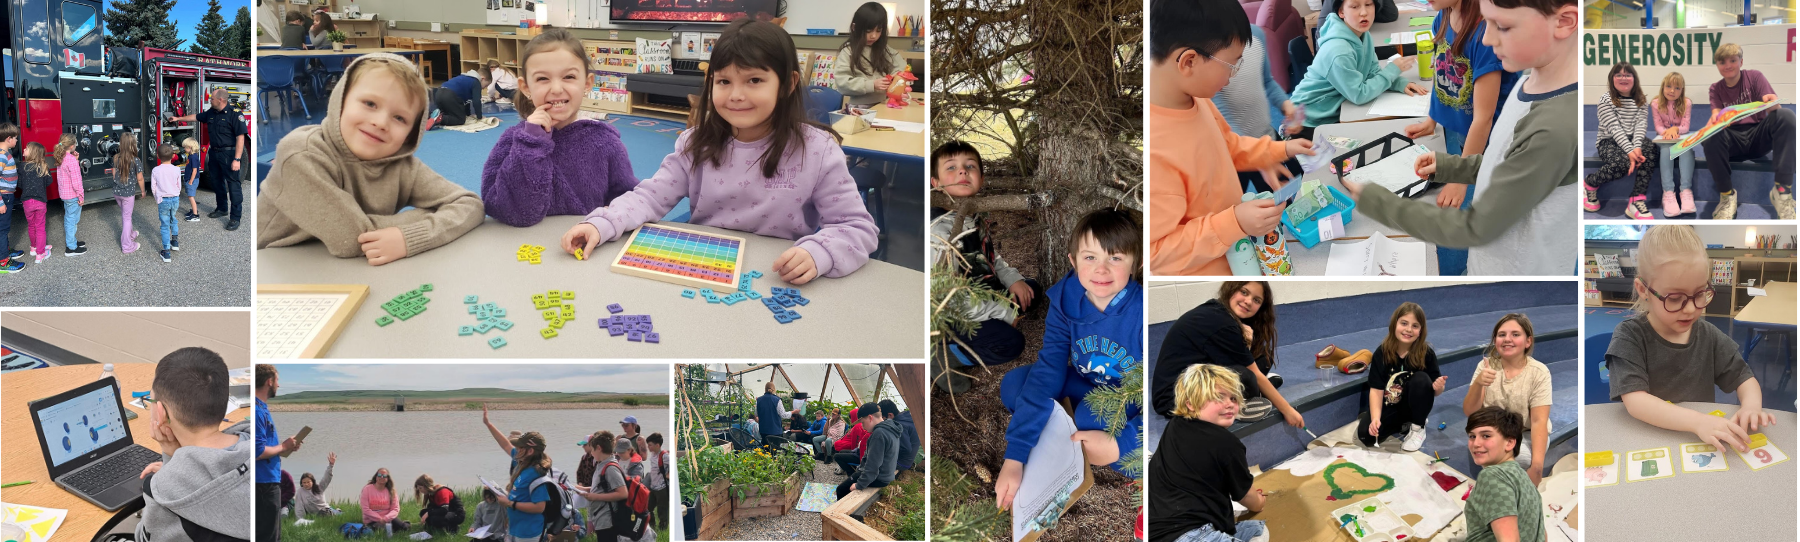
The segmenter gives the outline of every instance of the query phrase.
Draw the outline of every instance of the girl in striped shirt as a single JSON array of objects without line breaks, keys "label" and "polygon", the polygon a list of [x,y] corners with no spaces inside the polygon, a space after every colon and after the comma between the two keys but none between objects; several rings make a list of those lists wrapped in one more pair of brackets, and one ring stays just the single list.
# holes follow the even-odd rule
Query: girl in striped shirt
[{"label": "girl in striped shirt", "polygon": [[1598,130],[1597,151],[1603,163],[1598,172],[1590,175],[1584,180],[1584,209],[1591,212],[1600,210],[1600,204],[1597,192],[1599,185],[1633,174],[1636,179],[1626,210],[1627,215],[1635,219],[1654,219],[1648,207],[1646,193],[1653,165],[1658,161],[1658,146],[1646,136],[1650,107],[1641,88],[1637,72],[1629,63],[1619,62],[1613,66],[1608,75],[1610,82],[1606,98],[1601,100],[1597,109]]}]

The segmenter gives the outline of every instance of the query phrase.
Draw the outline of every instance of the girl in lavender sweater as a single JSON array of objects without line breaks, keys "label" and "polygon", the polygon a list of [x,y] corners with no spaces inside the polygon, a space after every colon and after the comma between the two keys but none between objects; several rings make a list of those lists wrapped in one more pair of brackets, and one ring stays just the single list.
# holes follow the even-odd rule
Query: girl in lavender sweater
[{"label": "girl in lavender sweater", "polygon": [[608,204],[639,184],[619,134],[609,123],[576,117],[588,87],[588,65],[581,41],[562,29],[549,29],[527,43],[515,106],[524,121],[507,129],[492,150],[483,168],[481,194],[488,215],[505,224],[518,227],[533,226],[549,215],[581,215]]},{"label": "girl in lavender sweater", "polygon": [[802,81],[793,43],[787,32],[772,23],[740,20],[728,26],[715,44],[707,84],[702,87],[700,123],[677,138],[675,152],[665,157],[657,173],[608,206],[597,208],[560,239],[564,252],[592,254],[594,247],[664,215],[684,197],[691,199],[693,223],[795,240],[795,244],[773,260],[774,270],[789,284],[803,284],[819,276],[842,277],[862,267],[877,244],[877,230],[851,179],[835,131],[806,119]]}]

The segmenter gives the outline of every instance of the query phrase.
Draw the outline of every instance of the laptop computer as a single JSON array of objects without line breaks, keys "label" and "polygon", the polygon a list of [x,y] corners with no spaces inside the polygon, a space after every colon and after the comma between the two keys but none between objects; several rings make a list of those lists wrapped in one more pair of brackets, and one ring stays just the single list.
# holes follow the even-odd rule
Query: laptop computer
[{"label": "laptop computer", "polygon": [[54,396],[31,402],[29,408],[51,479],[60,487],[108,511],[115,511],[142,496],[142,484],[139,475],[146,466],[162,459],[160,453],[134,443],[121,401],[119,387],[114,377],[106,377]]}]

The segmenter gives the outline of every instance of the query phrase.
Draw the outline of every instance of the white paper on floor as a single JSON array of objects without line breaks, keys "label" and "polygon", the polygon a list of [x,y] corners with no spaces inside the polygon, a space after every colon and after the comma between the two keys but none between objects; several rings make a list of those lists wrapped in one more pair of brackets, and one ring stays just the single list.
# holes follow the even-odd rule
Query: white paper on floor
[{"label": "white paper on floor", "polygon": [[1429,538],[1463,513],[1462,507],[1438,487],[1418,458],[1409,455],[1351,447],[1323,447],[1309,450],[1294,458],[1275,466],[1272,470],[1287,470],[1294,476],[1310,476],[1318,473],[1331,463],[1340,459],[1361,466],[1366,472],[1382,474],[1393,478],[1396,487],[1378,496],[1401,515],[1416,514],[1422,518],[1412,527],[1418,537]]},{"label": "white paper on floor", "polygon": [[1331,244],[1325,274],[1337,276],[1423,276],[1427,274],[1427,243],[1392,240],[1376,231],[1366,240]]}]

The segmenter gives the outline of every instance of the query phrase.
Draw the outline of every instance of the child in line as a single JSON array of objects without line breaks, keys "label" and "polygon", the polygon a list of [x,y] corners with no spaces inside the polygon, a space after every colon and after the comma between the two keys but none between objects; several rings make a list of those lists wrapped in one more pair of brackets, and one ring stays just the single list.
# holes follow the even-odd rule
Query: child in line
[{"label": "child in line", "polygon": [[588,60],[581,41],[564,29],[549,29],[526,44],[522,63],[524,74],[514,105],[523,121],[507,129],[493,148],[482,170],[481,194],[487,214],[503,224],[519,227],[533,226],[549,215],[584,215],[594,208],[604,207],[639,184],[618,131],[608,122],[579,118],[580,108],[588,89]]},{"label": "child in line", "polygon": [[799,286],[821,276],[837,278],[850,274],[866,263],[877,245],[877,230],[851,178],[835,130],[807,119],[794,44],[788,33],[772,23],[741,19],[725,27],[712,52],[711,67],[699,99],[704,120],[678,137],[674,152],[665,157],[657,173],[605,207],[596,208],[560,238],[564,252],[592,254],[595,246],[663,216],[685,196],[693,204],[693,223],[795,240],[795,244],[774,259],[774,270],[782,280]]},{"label": "child in line", "polygon": [[1523,428],[1522,418],[1517,414],[1499,407],[1489,406],[1471,414],[1467,420],[1468,448],[1475,463],[1482,468],[1464,506],[1468,534],[1465,540],[1471,542],[1511,541],[1522,542],[1545,542],[1547,535],[1543,521],[1543,503],[1537,488],[1514,459]]},{"label": "child in line", "polygon": [[1342,102],[1367,105],[1385,91],[1402,92],[1410,96],[1427,94],[1428,90],[1418,83],[1409,82],[1403,73],[1415,69],[1417,57],[1401,57],[1392,63],[1385,63],[1375,57],[1374,42],[1369,30],[1376,21],[1376,0],[1339,0],[1320,25],[1316,55],[1301,81],[1295,84],[1291,99],[1305,109],[1305,130],[1299,135],[1310,140],[1313,128],[1338,122]]},{"label": "child in line", "polygon": [[1468,275],[1568,275],[1574,273],[1576,245],[1577,216],[1567,202],[1575,197],[1578,166],[1573,154],[1579,143],[1574,122],[1579,116],[1577,97],[1579,65],[1575,41],[1580,31],[1579,9],[1574,0],[1482,0],[1482,13],[1493,31],[1484,35],[1507,71],[1532,70],[1518,80],[1501,111],[1482,156],[1464,157],[1440,153],[1421,155],[1414,165],[1415,173],[1438,182],[1475,184],[1474,202],[1468,210],[1439,208],[1432,202],[1408,201],[1385,189],[1365,190],[1361,183],[1344,181],[1345,192],[1358,202],[1358,212],[1380,223],[1438,245],[1469,248]]},{"label": "child in line", "polygon": [[[1720,202],[1713,215],[1714,220],[1729,220],[1736,217],[1737,197],[1731,181],[1731,162],[1769,156],[1774,160],[1774,187],[1769,194],[1772,205],[1782,220],[1795,220],[1794,180],[1795,176],[1795,112],[1786,108],[1776,107],[1741,118],[1702,143],[1706,156],[1720,158],[1708,160],[1708,170],[1720,194]],[[1769,103],[1777,102],[1779,98],[1769,80],[1758,70],[1743,70],[1743,48],[1735,43],[1726,43],[1715,49],[1713,62],[1722,78],[1709,87],[1708,96],[1714,119],[1727,107],[1759,101]]]},{"label": "child in line", "polygon": [[1174,388],[1177,404],[1148,467],[1149,477],[1157,481],[1149,488],[1150,542],[1235,542],[1260,539],[1266,535],[1266,524],[1260,520],[1234,521],[1233,500],[1253,513],[1262,511],[1265,503],[1264,491],[1254,488],[1244,443],[1229,430],[1243,406],[1243,386],[1237,372],[1219,365],[1193,364],[1182,371]]},{"label": "child in line", "polygon": [[21,155],[22,161],[19,180],[19,196],[21,200],[21,206],[26,218],[31,254],[34,258],[34,263],[41,263],[50,256],[46,230],[47,198],[48,186],[52,183],[51,172],[46,160],[46,150],[40,143],[31,142],[26,144]]},{"label": "child in line", "polygon": [[891,77],[908,66],[899,53],[888,47],[887,24],[889,18],[885,8],[878,2],[865,2],[853,14],[848,37],[838,51],[833,64],[833,85],[846,99],[849,105],[866,108],[886,102],[886,93],[894,82]]},{"label": "child in line", "polygon": [[323,496],[323,492],[327,489],[332,480],[335,463],[335,452],[328,454],[328,465],[322,477],[316,479],[312,473],[303,473],[299,480],[299,490],[294,497],[294,507],[297,517],[304,518],[308,516],[334,516],[342,512],[331,506]]},{"label": "child in line", "polygon": [[619,456],[614,453],[618,441],[610,431],[601,431],[588,438],[588,454],[595,459],[596,470],[590,479],[581,480],[574,487],[575,493],[589,502],[587,510],[587,528],[596,535],[596,541],[615,542],[625,526],[615,523],[615,508],[622,505],[621,501],[629,496],[625,481],[626,475]]},{"label": "child in line", "polygon": [[410,529],[410,523],[399,518],[399,510],[400,506],[389,471],[385,468],[380,468],[362,489],[359,496],[359,502],[362,513],[362,520],[367,528],[384,530],[387,537],[391,538],[396,530],[404,532]]},{"label": "child in line", "polygon": [[1596,144],[1602,165],[1598,172],[1589,175],[1584,181],[1584,209],[1591,212],[1599,210],[1600,206],[1597,191],[1599,186],[1634,173],[1636,179],[1625,213],[1633,219],[1649,220],[1654,218],[1649,209],[1646,194],[1652,168],[1643,165],[1656,160],[1658,146],[1646,135],[1651,106],[1642,91],[1637,72],[1631,64],[1619,61],[1610,69],[1607,95],[1601,99],[1596,109],[1600,135]]},{"label": "child in line", "polygon": [[483,487],[482,492],[482,502],[477,504],[473,522],[467,532],[471,534],[483,527],[487,527],[486,536],[476,539],[485,541],[498,542],[505,538],[507,530],[507,518],[506,509],[498,503],[498,496],[490,489]]},{"label": "child in line", "polygon": [[[1605,356],[1611,375],[1611,399],[1623,402],[1630,416],[1659,428],[1694,433],[1699,439],[1722,450],[1728,446],[1740,452],[1747,450],[1748,435],[1774,423],[1773,415],[1761,411],[1762,389],[1730,337],[1705,320],[1703,313],[1715,294],[1710,283],[1710,266],[1703,242],[1690,225],[1665,225],[1652,227],[1639,242],[1639,268],[1634,283],[1634,316],[1618,324]],[[1737,394],[1740,407],[1727,419],[1674,405],[1678,402],[1712,402],[1715,388]]]},{"label": "child in line", "polygon": [[[968,308],[967,317],[979,323],[972,336],[959,335],[950,346],[950,357],[965,366],[977,364],[996,365],[1015,360],[1024,350],[1025,339],[1015,326],[1021,311],[1029,309],[1034,299],[1042,296],[1043,290],[1036,280],[1027,278],[1000,256],[998,246],[993,237],[993,224],[985,214],[962,217],[953,210],[934,206],[931,211],[931,261],[934,265],[948,258],[959,258],[954,265],[963,271],[965,277],[1011,297],[1012,303],[985,302]],[[979,151],[968,143],[959,140],[943,144],[932,152],[931,182],[933,187],[954,198],[967,198],[977,196],[983,188],[983,164]],[[952,372],[937,385],[959,392],[967,389],[967,380],[957,373]],[[975,232],[953,240],[952,229],[961,218],[965,229]],[[934,366],[934,372],[942,369]]]},{"label": "child in line", "polygon": [[77,140],[73,133],[64,133],[55,147],[51,160],[56,164],[56,185],[64,207],[65,257],[74,257],[87,253],[87,243],[77,241],[76,236],[82,208],[85,203],[85,189],[79,161],[77,157]]},{"label": "child in line", "polygon": [[226,364],[218,354],[202,347],[183,347],[157,361],[149,403],[150,433],[162,454],[162,460],[146,467],[143,473],[143,511],[135,532],[136,540],[190,542],[195,540],[250,539],[251,499],[247,499],[253,480],[251,430],[249,421],[240,421],[221,431],[219,423],[227,414],[229,374]]},{"label": "child in line", "polygon": [[202,159],[200,153],[200,146],[197,138],[190,137],[182,141],[182,159],[176,164],[182,167],[182,183],[191,208],[183,218],[189,222],[198,222],[200,218],[196,196],[196,192],[202,167]]},{"label": "child in line", "polygon": [[675,464],[670,456],[670,452],[663,447],[664,439],[660,433],[651,433],[645,440],[649,457],[644,461],[645,467],[644,483],[650,491],[650,513],[654,519],[654,527],[658,532],[667,528],[669,509],[669,465]]},{"label": "child in line", "polygon": [[[1652,101],[1652,117],[1658,139],[1677,139],[1686,137],[1690,133],[1691,111],[1691,102],[1685,95],[1685,78],[1678,72],[1669,72],[1662,81],[1660,90]],[[1696,153],[1690,151],[1673,157],[1664,151],[1658,158],[1663,190],[1662,202],[1665,218],[1697,212],[1693,199],[1692,182]]]},{"label": "child in line", "polygon": [[152,191],[158,202],[158,213],[162,245],[159,257],[165,263],[171,262],[171,251],[179,251],[179,222],[176,217],[180,201],[180,170],[171,163],[175,149],[167,144],[157,148],[159,165],[152,169]]},{"label": "child in line", "polygon": [[8,215],[13,205],[19,201],[19,169],[13,153],[19,142],[19,128],[13,123],[0,123],[0,240],[5,243],[0,248],[0,273],[17,273],[24,267],[23,261],[17,261],[25,256],[25,252],[12,249],[10,234],[13,216]]},{"label": "child in line", "polygon": [[258,199],[258,248],[289,246],[315,239],[322,241],[330,254],[342,258],[362,256],[372,265],[381,265],[447,244],[481,224],[484,214],[480,197],[435,173],[413,154],[423,133],[422,118],[426,103],[426,86],[411,62],[394,55],[377,53],[358,56],[347,65],[344,82],[333,89],[325,122],[295,129],[277,146],[277,154]]},{"label": "child in line", "polygon": [[1229,81],[1252,35],[1249,22],[1238,4],[1216,0],[1152,0],[1150,20],[1159,21],[1150,30],[1152,60],[1149,95],[1149,132],[1153,140],[1168,143],[1152,146],[1149,161],[1150,269],[1156,275],[1232,275],[1225,254],[1239,238],[1264,235],[1277,228],[1284,206],[1267,199],[1242,200],[1243,190],[1237,171],[1260,171],[1269,184],[1278,188],[1277,177],[1293,176],[1280,163],[1297,155],[1313,155],[1312,142],[1302,138],[1279,143],[1267,137],[1251,138],[1235,135],[1211,100]]},{"label": "child in line", "polygon": [[1520,416],[1522,420],[1528,420],[1527,431],[1517,446],[1517,460],[1528,464],[1527,472],[1534,486],[1542,478],[1545,452],[1550,434],[1549,414],[1552,404],[1552,379],[1548,367],[1530,356],[1534,343],[1532,326],[1528,317],[1520,313],[1508,313],[1497,322],[1492,337],[1492,342],[1472,378],[1462,406],[1466,417],[1485,407],[1498,406]]},{"label": "child in line", "polygon": [[1075,403],[1073,440],[1080,441],[1089,464],[1107,466],[1126,475],[1121,458],[1132,454],[1140,445],[1142,421],[1140,403],[1133,402],[1126,407],[1126,422],[1116,438],[1103,429],[1108,426],[1083,399],[1098,386],[1118,385],[1127,373],[1137,368],[1143,354],[1143,287],[1137,279],[1142,250],[1141,230],[1136,218],[1124,211],[1100,209],[1083,216],[1070,234],[1067,252],[1072,270],[1045,293],[1049,307],[1042,344],[1037,361],[1008,371],[1001,384],[1001,401],[1012,414],[1006,432],[1005,462],[995,482],[996,500],[1001,509],[1010,508],[1031,452],[1058,402],[1066,397]]},{"label": "child in line", "polygon": [[135,252],[139,247],[136,241],[138,235],[134,227],[133,214],[135,199],[144,192],[145,183],[142,165],[138,158],[137,142],[135,136],[128,132],[122,134],[118,150],[113,159],[113,194],[121,213],[121,228],[120,241],[122,253],[127,254]]},{"label": "child in line", "polygon": [[1360,415],[1356,435],[1363,446],[1374,447],[1389,436],[1404,433],[1402,449],[1408,452],[1418,451],[1427,436],[1425,427],[1436,396],[1443,393],[1447,378],[1441,374],[1435,352],[1427,342],[1428,330],[1425,314],[1421,306],[1411,302],[1404,302],[1396,309],[1390,319],[1389,332],[1376,351],[1367,373],[1367,407]]}]

